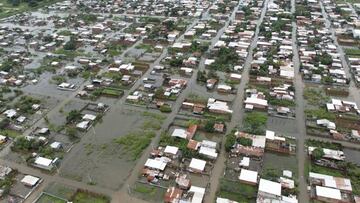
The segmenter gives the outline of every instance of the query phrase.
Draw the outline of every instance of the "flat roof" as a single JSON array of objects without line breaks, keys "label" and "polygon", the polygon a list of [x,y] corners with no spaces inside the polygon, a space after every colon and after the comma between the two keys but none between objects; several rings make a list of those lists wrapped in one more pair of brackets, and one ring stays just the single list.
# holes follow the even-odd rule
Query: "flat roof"
[{"label": "flat roof", "polygon": [[38,165],[46,166],[50,166],[52,162],[52,160],[47,158],[42,157],[38,157],[36,158],[34,163]]},{"label": "flat roof", "polygon": [[341,193],[339,189],[329,188],[328,187],[316,186],[316,195],[320,197],[330,198],[333,199],[339,200],[343,199],[341,197]]},{"label": "flat roof", "polygon": [[278,196],[281,196],[281,184],[276,182],[271,181],[263,179],[260,179],[259,186],[259,191],[270,194]]},{"label": "flat roof", "polygon": [[166,146],[164,151],[165,153],[174,154],[174,155],[177,154],[178,150],[178,147],[172,146]]},{"label": "flat roof", "polygon": [[192,158],[189,166],[190,168],[198,170],[203,171],[206,165],[206,161],[194,158]]},{"label": "flat roof", "polygon": [[241,169],[241,170],[240,174],[239,179],[244,181],[253,183],[257,183],[258,173],[257,171],[253,171],[245,169]]},{"label": "flat roof", "polygon": [[167,164],[167,163],[164,162],[160,160],[152,159],[148,159],[145,164],[146,167],[157,169],[162,170],[164,170]]},{"label": "flat roof", "polygon": [[25,184],[26,185],[33,186],[37,184],[40,179],[40,178],[33,176],[29,175],[25,175],[23,179],[22,178],[21,183]]}]

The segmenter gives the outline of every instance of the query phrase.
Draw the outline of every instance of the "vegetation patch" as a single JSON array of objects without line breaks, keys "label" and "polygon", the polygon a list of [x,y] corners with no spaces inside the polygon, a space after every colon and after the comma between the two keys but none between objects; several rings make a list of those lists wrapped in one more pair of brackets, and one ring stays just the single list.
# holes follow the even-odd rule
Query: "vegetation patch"
[{"label": "vegetation patch", "polygon": [[327,120],[334,121],[336,119],[336,115],[332,113],[327,111],[327,110],[323,108],[319,108],[317,109],[307,109],[306,108],[305,113],[308,118],[315,119],[329,119]]},{"label": "vegetation patch", "polygon": [[253,134],[259,134],[257,135],[263,134],[265,133],[265,129],[267,120],[268,118],[266,114],[265,113],[257,112],[250,112],[252,113],[247,113],[245,117],[244,122],[243,128],[245,132]]},{"label": "vegetation patch", "polygon": [[51,195],[45,193],[44,192],[36,202],[37,203],[67,203],[67,201],[63,200]]},{"label": "vegetation patch", "polygon": [[349,48],[345,49],[345,51],[346,55],[351,56],[360,56],[360,49]]},{"label": "vegetation patch", "polygon": [[312,105],[319,106],[325,104],[325,102],[329,100],[330,98],[323,93],[323,91],[313,88],[305,88],[304,93],[304,97],[308,102],[308,103]]},{"label": "vegetation patch", "polygon": [[235,201],[242,202],[256,202],[257,192],[257,190],[256,186],[253,186],[240,183],[241,182],[231,180],[221,179],[220,182],[220,189],[217,196]]},{"label": "vegetation patch", "polygon": [[94,194],[86,192],[84,192],[80,191],[76,193],[72,201],[72,202],[77,203],[90,203],[88,202],[95,203],[110,203],[110,199],[107,197],[102,195]]},{"label": "vegetation patch", "polygon": [[151,142],[152,138],[154,138],[156,134],[155,133],[154,131],[140,131],[138,132],[132,132],[118,138],[114,139],[114,142],[122,146],[123,148],[124,153],[126,153],[130,155],[133,160],[135,160],[140,157],[144,149],[148,147]]}]

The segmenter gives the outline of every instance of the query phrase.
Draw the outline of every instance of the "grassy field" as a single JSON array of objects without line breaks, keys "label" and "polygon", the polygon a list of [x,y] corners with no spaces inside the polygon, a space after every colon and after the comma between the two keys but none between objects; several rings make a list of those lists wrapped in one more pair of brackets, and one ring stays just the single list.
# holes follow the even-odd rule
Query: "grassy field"
[{"label": "grassy field", "polygon": [[21,133],[14,130],[6,129],[3,130],[0,130],[0,134],[13,138],[15,138],[19,136],[20,134]]},{"label": "grassy field", "polygon": [[105,203],[109,203],[110,201],[107,197],[99,195],[94,195],[84,192],[78,192],[75,196],[73,200],[74,203]]},{"label": "grassy field", "polygon": [[63,0],[47,0],[39,1],[37,5],[33,7],[29,6],[28,3],[21,1],[18,6],[14,6],[6,0],[0,0],[0,19],[24,12],[28,11],[32,11],[61,1]]},{"label": "grassy field", "polygon": [[65,203],[67,202],[63,200],[49,195],[47,194],[42,194],[38,200],[37,199],[36,203]]},{"label": "grassy field", "polygon": [[149,202],[163,202],[163,198],[166,192],[166,189],[161,188],[137,182],[133,187],[131,191],[133,192],[131,194],[141,199],[145,200]]},{"label": "grassy field", "polygon": [[220,189],[217,196],[224,198],[227,198],[234,201],[243,202],[256,202],[257,188],[254,186],[244,184],[237,181],[232,181],[224,179],[220,179]]},{"label": "grassy field", "polygon": [[346,56],[347,55],[351,57],[360,57],[360,49],[357,49],[353,48],[355,49],[351,48],[347,48],[349,49],[345,49]]}]

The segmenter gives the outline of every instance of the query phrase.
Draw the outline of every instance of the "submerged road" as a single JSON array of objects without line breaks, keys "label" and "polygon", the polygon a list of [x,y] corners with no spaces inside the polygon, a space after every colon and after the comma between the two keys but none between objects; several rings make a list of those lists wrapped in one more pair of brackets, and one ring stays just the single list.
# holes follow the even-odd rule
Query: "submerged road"
[{"label": "submerged road", "polygon": [[[241,81],[238,87],[235,99],[234,100],[232,119],[228,125],[226,134],[231,133],[229,132],[240,124],[241,124],[244,116],[244,110],[243,106],[244,94],[246,86],[249,81],[249,73],[251,65],[253,58],[253,51],[255,47],[256,49],[257,44],[259,31],[259,27],[262,23],[267,10],[267,5],[270,0],[265,0],[261,13],[256,25],[256,29],[252,41],[248,50],[248,55],[244,63]],[[226,159],[225,146],[225,142],[226,136],[223,136],[221,150],[213,168],[210,179],[210,190],[209,194],[205,196],[205,202],[214,202],[216,198],[216,194],[219,186],[220,179],[223,175],[226,165],[225,166]]]},{"label": "submerged road", "polygon": [[[167,130],[177,115],[182,103],[191,91],[191,86],[196,84],[196,71],[189,80],[187,88],[182,92],[173,107],[173,111],[168,114],[156,136],[135,165],[129,177],[120,189],[116,191],[95,185],[91,185],[62,177],[57,174],[51,175],[25,165],[9,161],[4,158],[10,151],[10,145],[5,148],[0,154],[0,164],[7,165],[18,170],[23,173],[37,176],[43,179],[44,181],[25,202],[33,202],[47,185],[52,182],[57,182],[77,188],[88,190],[93,192],[102,193],[111,197],[113,203],[130,202],[141,203],[145,201],[132,197],[130,187],[138,180],[138,176],[153,146],[157,146],[159,142],[161,131]],[[300,66],[296,36],[296,23],[292,21],[292,33],[293,59],[295,74],[294,81],[296,102],[296,118],[298,138],[297,143],[297,152],[296,156],[298,163],[299,185],[299,202],[309,202],[309,195],[307,189],[307,183],[304,174],[304,168],[307,157],[304,144],[305,144],[306,135],[303,94],[304,84],[299,70]],[[270,0],[265,0],[257,23],[255,32],[248,51],[249,52],[243,66],[244,68],[241,81],[238,86],[233,109],[233,115],[228,127],[227,133],[241,124],[244,118],[244,111],[243,104],[245,89],[249,81],[249,75],[252,59],[253,61],[253,51],[257,44],[259,31],[259,27],[262,23],[267,10],[267,6]],[[219,181],[223,174],[225,167],[226,156],[224,144],[225,137],[224,135],[221,150],[213,168],[210,178],[210,186],[205,196],[205,203],[214,202],[219,185]],[[152,63],[147,71],[141,78],[137,80],[131,89],[125,92],[124,96],[115,103],[114,108],[127,108],[124,104],[128,95],[142,85],[142,79],[150,76],[150,72],[167,56],[167,48],[165,48],[159,57]],[[221,28],[211,42],[210,48],[213,48],[232,20],[234,20],[236,11],[243,1],[241,0],[235,8],[223,28]],[[75,91],[47,113],[48,116],[58,113],[65,105],[71,101],[76,99],[77,92]],[[349,76],[349,68],[344,58],[344,53],[341,47],[337,44],[333,29],[331,28],[328,19],[327,22],[328,26],[331,30],[337,46],[345,69]],[[350,93],[359,106],[360,102],[359,92],[352,81],[350,84]],[[187,28],[185,32],[191,29],[202,19],[207,19],[209,15],[209,9],[203,14],[201,19],[195,19]],[[30,128],[22,136],[29,135],[34,128],[41,127],[45,124],[45,119],[41,119]],[[121,56],[122,59],[127,52],[142,42],[142,38],[125,50]],[[201,57],[198,71],[204,69],[204,57]],[[291,0],[291,12],[295,13],[295,0]],[[184,38],[184,33],[176,39],[176,42],[181,42]],[[345,146],[354,146],[357,144],[349,143],[341,143]],[[81,89],[86,85],[86,81],[80,85],[79,89]],[[327,16],[321,3],[322,10],[324,17]],[[327,139],[315,137],[317,139]]]},{"label": "submerged road", "polygon": [[[307,190],[307,182],[305,178],[305,166],[307,155],[305,151],[306,129],[304,109],[305,102],[303,96],[303,91],[305,87],[302,78],[300,71],[300,65],[299,54],[297,44],[297,28],[296,21],[292,23],[292,38],[293,56],[293,60],[295,75],[294,81],[295,91],[296,105],[295,109],[296,115],[297,132],[299,135],[297,139],[297,150],[296,156],[298,164],[299,184],[298,188],[299,192],[298,198],[299,202],[309,202],[309,194]],[[295,0],[291,0],[291,12],[294,14],[296,10]]]},{"label": "submerged road", "polygon": [[326,12],[322,1],[320,1],[320,5],[322,14],[325,20],[325,25],[327,29],[331,32],[331,37],[335,44],[337,48],[337,52],[339,53],[339,56],[347,78],[351,78],[351,80],[349,86],[349,91],[350,95],[354,101],[359,107],[360,105],[360,92],[358,88],[356,86],[352,76],[350,72],[350,68],[345,57],[345,54],[343,49],[338,43],[334,28],[333,28],[330,20],[328,19],[330,18]]}]

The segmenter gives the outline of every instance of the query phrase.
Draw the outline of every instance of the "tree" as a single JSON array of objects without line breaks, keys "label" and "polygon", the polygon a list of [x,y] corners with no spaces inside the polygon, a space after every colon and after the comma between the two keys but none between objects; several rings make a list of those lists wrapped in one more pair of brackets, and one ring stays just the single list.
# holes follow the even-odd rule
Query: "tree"
[{"label": "tree", "polygon": [[210,133],[214,132],[215,128],[214,130],[215,121],[213,120],[207,120],[204,126],[204,128],[206,132],[210,132]]},{"label": "tree", "polygon": [[264,128],[266,124],[267,120],[267,115],[263,113],[257,112],[254,112],[247,114],[244,121],[244,127],[246,132],[256,134],[263,134],[264,132]]},{"label": "tree", "polygon": [[332,56],[327,53],[323,53],[320,57],[320,63],[326,65],[331,65],[333,61],[332,58]]},{"label": "tree", "polygon": [[71,36],[69,41],[64,45],[64,50],[76,50],[76,41],[75,37]]},{"label": "tree", "polygon": [[226,137],[225,144],[225,150],[226,152],[230,152],[234,145],[236,141],[236,138],[234,134],[232,132],[230,135],[229,133]]},{"label": "tree", "polygon": [[219,79],[219,77],[216,72],[217,71],[211,70],[209,70],[207,74],[207,78],[212,78]]},{"label": "tree", "polygon": [[324,153],[323,148],[317,147],[319,148],[314,149],[311,154],[311,155],[314,160],[318,160],[322,158],[324,155]]},{"label": "tree", "polygon": [[53,41],[53,37],[49,35],[47,35],[43,37],[43,42],[49,43]]},{"label": "tree", "polygon": [[169,64],[174,67],[180,67],[183,63],[183,59],[181,58],[177,58],[170,60]]},{"label": "tree", "polygon": [[204,71],[199,70],[197,73],[197,81],[205,83],[207,80],[206,73],[205,69]]},{"label": "tree", "polygon": [[20,0],[8,0],[8,1],[12,6],[16,7],[20,5]]},{"label": "tree", "polygon": [[6,118],[0,121],[0,129],[5,129],[8,125],[10,122],[11,121],[7,118]]},{"label": "tree", "polygon": [[252,146],[252,140],[248,138],[243,137],[239,137],[238,139],[237,137],[237,142],[242,145],[245,146]]},{"label": "tree", "polygon": [[77,135],[77,130],[75,128],[69,127],[67,128],[66,129],[66,135],[70,137],[70,139],[75,139]]},{"label": "tree", "polygon": [[77,120],[80,120],[81,118],[81,113],[77,110],[73,110],[69,112],[66,118],[66,122],[69,123],[71,123]]},{"label": "tree", "polygon": [[156,89],[155,92],[155,98],[164,98],[164,93],[165,91],[163,87],[160,87]]},{"label": "tree", "polygon": [[169,105],[165,105],[165,104],[161,106],[159,107],[161,108],[159,108],[161,112],[168,113],[170,113],[172,111],[170,106]]}]

